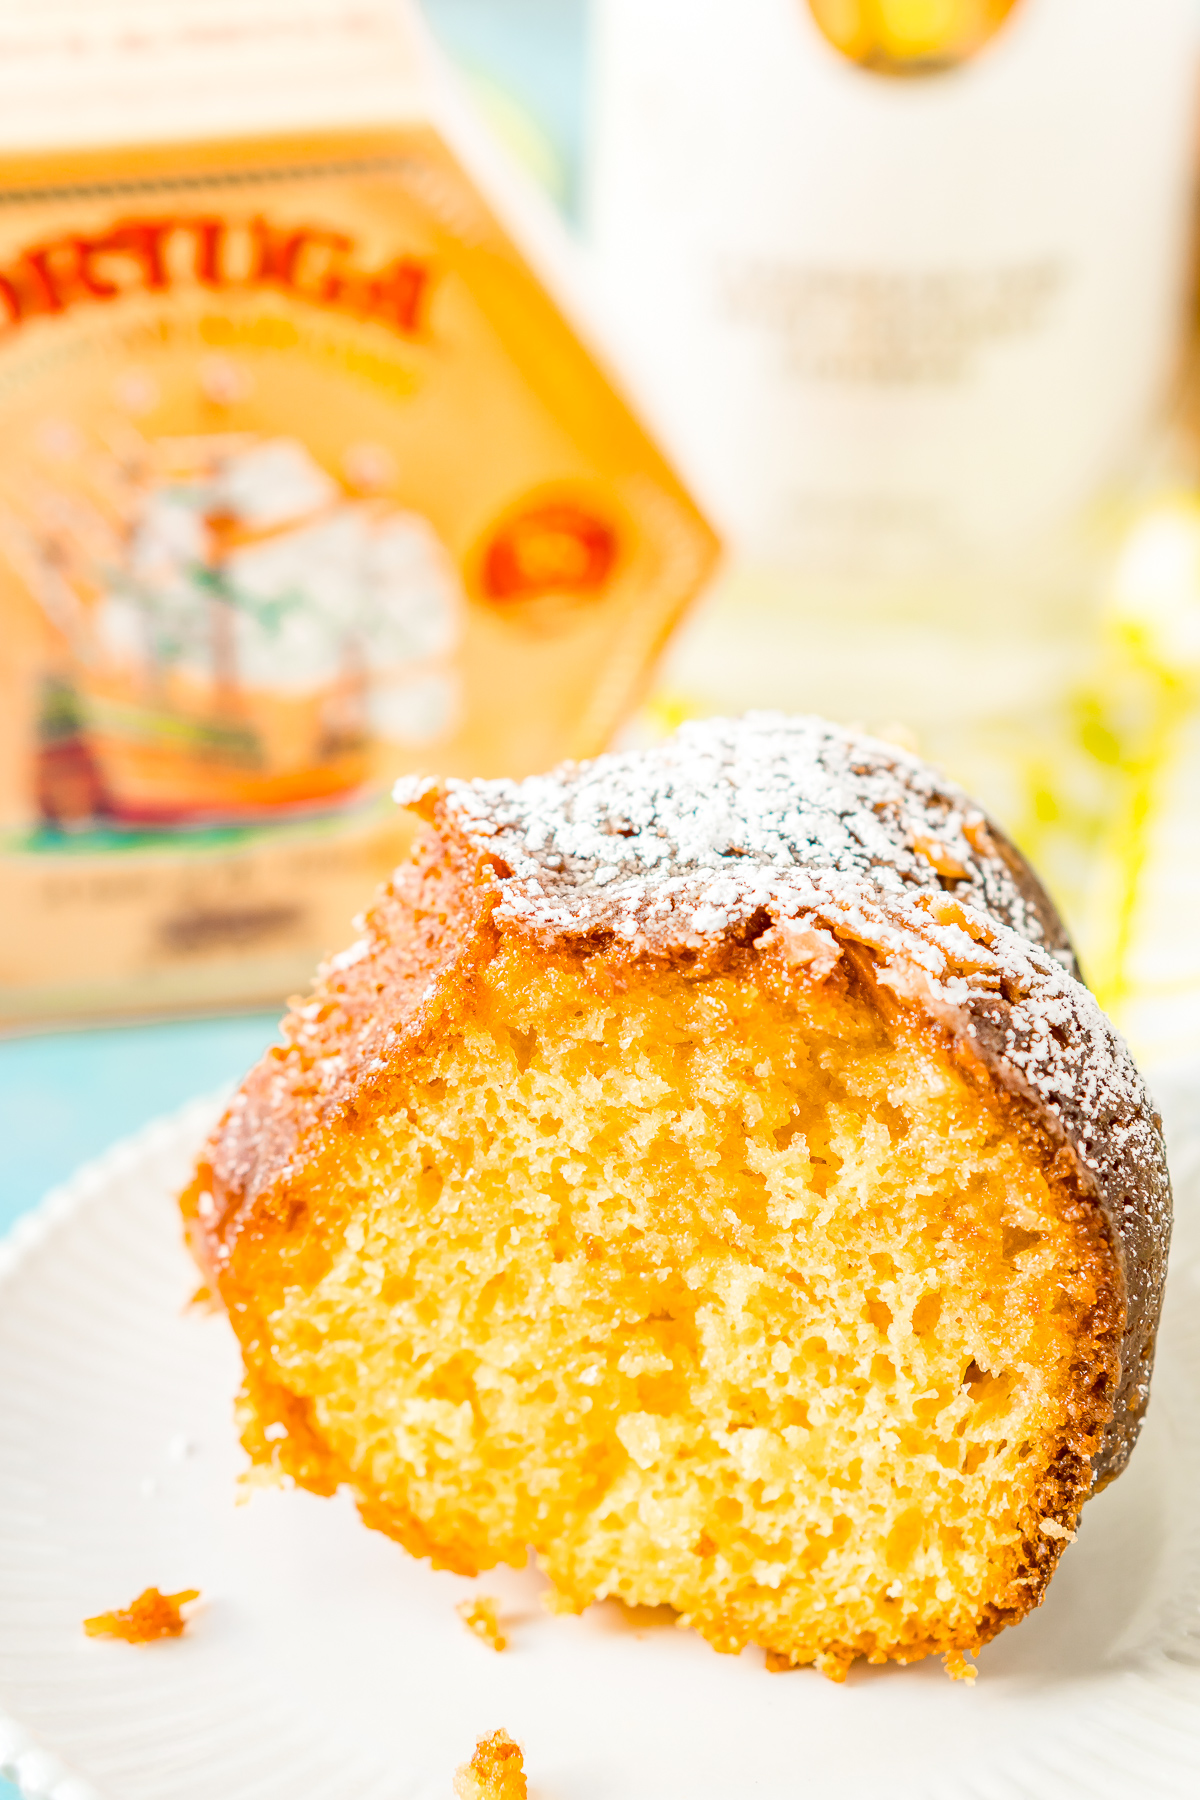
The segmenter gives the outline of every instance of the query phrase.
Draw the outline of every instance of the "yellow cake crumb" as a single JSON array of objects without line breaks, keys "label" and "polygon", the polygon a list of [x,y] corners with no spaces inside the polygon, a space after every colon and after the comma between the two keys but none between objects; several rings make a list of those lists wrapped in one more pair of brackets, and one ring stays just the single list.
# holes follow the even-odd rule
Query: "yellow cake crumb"
[{"label": "yellow cake crumb", "polygon": [[184,1605],[199,1598],[199,1590],[184,1590],[171,1595],[163,1595],[155,1586],[145,1589],[126,1609],[118,1609],[87,1618],[83,1621],[84,1631],[89,1637],[107,1637],[133,1643],[143,1643],[182,1635],[187,1625],[180,1610]]},{"label": "yellow cake crumb", "polygon": [[503,1651],[507,1646],[507,1639],[500,1629],[497,1600],[487,1596],[477,1596],[457,1604],[456,1611],[463,1622],[473,1634],[497,1652]]},{"label": "yellow cake crumb", "polygon": [[459,1800],[527,1800],[528,1791],[521,1749],[505,1730],[500,1729],[487,1738],[480,1739],[469,1764],[462,1765],[456,1772],[454,1780],[455,1793]]}]

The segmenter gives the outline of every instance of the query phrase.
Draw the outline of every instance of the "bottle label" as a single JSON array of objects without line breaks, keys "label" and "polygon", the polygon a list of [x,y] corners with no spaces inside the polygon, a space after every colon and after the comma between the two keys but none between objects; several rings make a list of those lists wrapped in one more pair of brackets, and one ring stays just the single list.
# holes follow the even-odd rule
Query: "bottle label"
[{"label": "bottle label", "polygon": [[398,133],[7,162],[0,170],[0,622],[6,639],[0,760],[0,893],[14,926],[0,955],[0,1012],[277,995],[346,934],[348,917],[402,846],[386,788],[405,769],[515,775],[600,746],[651,653],[712,562],[714,541],[683,490],[438,136],[417,126]]},{"label": "bottle label", "polygon": [[1178,358],[1190,226],[1198,35],[1192,0],[1023,0],[1011,6],[962,0],[755,0],[753,5],[598,0],[597,124],[591,214],[599,271],[651,392],[742,549],[752,560],[808,574],[901,583],[1029,557],[1066,533],[1138,454]]}]

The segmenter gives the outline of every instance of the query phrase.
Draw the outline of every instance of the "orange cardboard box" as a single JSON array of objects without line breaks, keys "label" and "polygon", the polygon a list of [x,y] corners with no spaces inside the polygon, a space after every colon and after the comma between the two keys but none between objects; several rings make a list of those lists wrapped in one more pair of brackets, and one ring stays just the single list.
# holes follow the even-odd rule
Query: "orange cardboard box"
[{"label": "orange cardboard box", "polygon": [[[404,850],[404,828],[386,799],[391,780],[408,769],[519,775],[600,747],[630,705],[657,649],[714,564],[716,542],[685,490],[570,319],[540,252],[531,251],[439,110],[437,75],[395,11],[330,7],[327,79],[317,103],[311,43],[293,44],[292,112],[319,114],[312,127],[203,134],[222,60],[211,49],[188,102],[156,141],[0,146],[0,907],[0,1022],[269,1000],[300,984]],[[339,121],[328,92],[364,97],[351,72],[371,64],[371,124]],[[224,96],[221,118],[254,114],[253,96]],[[138,116],[128,108],[91,126],[93,141]]]}]

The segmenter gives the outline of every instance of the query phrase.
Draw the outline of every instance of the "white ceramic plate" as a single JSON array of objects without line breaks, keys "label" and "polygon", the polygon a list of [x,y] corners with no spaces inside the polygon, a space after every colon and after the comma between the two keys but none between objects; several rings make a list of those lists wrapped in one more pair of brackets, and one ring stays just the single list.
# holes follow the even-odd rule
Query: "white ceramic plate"
[{"label": "white ceramic plate", "polygon": [[[936,1662],[908,1670],[858,1668],[840,1689],[810,1671],[768,1675],[758,1652],[722,1658],[694,1636],[602,1606],[574,1620],[544,1614],[536,1573],[496,1572],[471,1581],[432,1571],[360,1524],[350,1505],[277,1490],[234,1504],[241,1457],[230,1422],[238,1363],[226,1323],[185,1308],[197,1277],[181,1247],[173,1196],[215,1108],[209,1101],[155,1126],[83,1171],[0,1246],[0,1762],[30,1796],[73,1800],[450,1800],[452,1773],[480,1735],[503,1725],[524,1745],[535,1800],[1123,1800],[1200,1795],[1200,1228],[1200,1160],[1175,1136],[1180,1225],[1150,1419],[1128,1474],[1091,1505],[1040,1612],[982,1652],[977,1686],[949,1682]],[[82,1617],[126,1602],[148,1585],[201,1588],[204,1599],[185,1638],[143,1647],[85,1639]],[[511,1648],[498,1656],[468,1634],[453,1605],[476,1592],[500,1596]]]}]

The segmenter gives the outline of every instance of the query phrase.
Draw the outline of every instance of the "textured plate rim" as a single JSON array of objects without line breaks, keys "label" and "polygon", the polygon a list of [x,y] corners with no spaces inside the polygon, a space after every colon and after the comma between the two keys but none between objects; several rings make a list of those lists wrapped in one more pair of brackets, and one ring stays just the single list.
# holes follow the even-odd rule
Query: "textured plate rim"
[{"label": "textured plate rim", "polygon": [[[0,1295],[23,1271],[30,1258],[84,1209],[96,1194],[118,1176],[133,1172],[140,1163],[185,1141],[193,1144],[211,1127],[234,1089],[228,1082],[216,1090],[190,1100],[171,1113],[157,1117],[80,1166],[66,1181],[51,1188],[32,1209],[20,1216],[0,1244]],[[15,1783],[24,1800],[105,1800],[98,1788],[75,1773],[57,1753],[44,1747],[33,1733],[8,1712],[0,1700],[0,1775]]]}]

